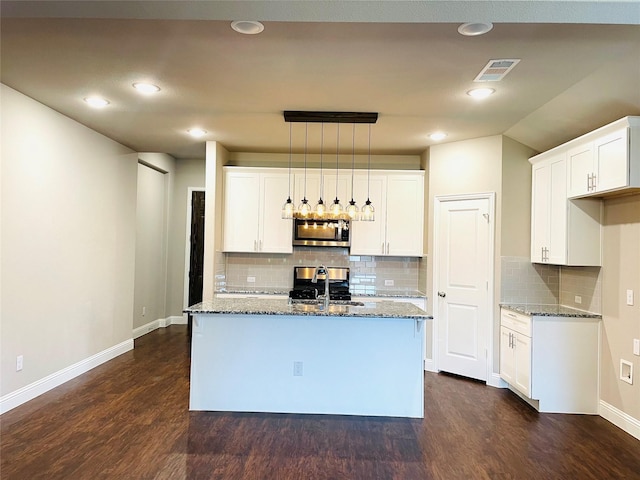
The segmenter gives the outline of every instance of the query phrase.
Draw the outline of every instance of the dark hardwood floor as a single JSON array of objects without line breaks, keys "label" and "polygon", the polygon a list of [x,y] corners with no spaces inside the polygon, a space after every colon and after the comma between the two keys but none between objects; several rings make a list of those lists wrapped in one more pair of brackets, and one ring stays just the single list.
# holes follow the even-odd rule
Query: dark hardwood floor
[{"label": "dark hardwood floor", "polygon": [[0,417],[0,476],[3,480],[50,479],[276,479],[280,480],[327,479],[640,479],[640,442],[598,416],[539,414],[510,392],[446,374],[425,374],[425,420],[342,416],[188,412],[188,343],[186,326],[173,326],[147,334],[134,342],[137,348]]}]

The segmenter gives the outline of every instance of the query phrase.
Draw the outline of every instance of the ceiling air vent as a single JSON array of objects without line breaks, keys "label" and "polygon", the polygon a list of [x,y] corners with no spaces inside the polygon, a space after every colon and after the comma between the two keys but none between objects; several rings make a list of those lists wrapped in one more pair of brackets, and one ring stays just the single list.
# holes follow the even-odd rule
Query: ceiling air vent
[{"label": "ceiling air vent", "polygon": [[498,59],[496,60],[490,60],[477,76],[474,80],[474,82],[492,82],[501,81],[520,61],[520,59]]}]

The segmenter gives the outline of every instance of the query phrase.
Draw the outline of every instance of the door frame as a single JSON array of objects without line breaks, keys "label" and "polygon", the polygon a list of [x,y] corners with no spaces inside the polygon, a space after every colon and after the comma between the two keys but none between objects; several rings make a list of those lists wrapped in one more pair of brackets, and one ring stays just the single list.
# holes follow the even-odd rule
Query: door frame
[{"label": "door frame", "polygon": [[[186,223],[185,246],[184,271],[183,290],[183,308],[188,307],[189,295],[189,272],[190,268],[191,246],[190,238],[191,232],[192,202],[193,192],[199,191],[207,193],[205,187],[187,187],[187,211],[185,225]],[[188,313],[182,313],[186,324],[188,320]]]},{"label": "door frame", "polygon": [[439,235],[440,207],[445,202],[469,200],[489,200],[490,223],[488,245],[489,264],[488,269],[489,284],[487,294],[487,318],[485,327],[487,342],[485,346],[487,360],[486,385],[500,386],[499,374],[493,373],[495,308],[494,302],[495,288],[495,237],[496,223],[495,192],[481,192],[479,193],[448,195],[434,195],[433,255],[432,299],[433,311],[433,339],[432,344],[433,360],[435,371],[439,371],[439,353],[438,349],[439,339],[439,304],[437,300],[438,284],[440,271],[439,262],[435,259],[439,258]]}]

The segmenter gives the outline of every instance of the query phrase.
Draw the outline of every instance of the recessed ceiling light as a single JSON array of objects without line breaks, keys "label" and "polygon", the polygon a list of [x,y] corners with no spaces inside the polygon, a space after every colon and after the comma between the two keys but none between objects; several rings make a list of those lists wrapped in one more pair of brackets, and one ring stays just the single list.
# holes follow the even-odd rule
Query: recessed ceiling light
[{"label": "recessed ceiling light", "polygon": [[110,103],[109,101],[101,97],[95,96],[85,97],[84,100],[85,102],[92,107],[97,108],[102,108],[106,106]]},{"label": "recessed ceiling light", "polygon": [[495,91],[495,90],[491,88],[477,88],[468,91],[467,94],[468,95],[474,98],[478,99],[482,99],[486,98],[496,92]]},{"label": "recessed ceiling light", "polygon": [[207,132],[207,131],[200,128],[193,128],[186,131],[193,137],[198,138],[204,136]]},{"label": "recessed ceiling light", "polygon": [[473,22],[469,23],[464,23],[458,27],[458,31],[461,35],[468,36],[476,36],[484,34],[488,32],[493,29],[493,24],[488,22]]},{"label": "recessed ceiling light", "polygon": [[243,34],[252,35],[261,33],[264,29],[264,25],[258,21],[242,20],[237,21],[233,21],[231,24],[231,28],[235,31]]},{"label": "recessed ceiling light", "polygon": [[429,137],[431,140],[438,141],[442,140],[447,137],[447,134],[443,132],[435,132],[431,134],[430,133]]},{"label": "recessed ceiling light", "polygon": [[141,82],[137,82],[132,84],[132,86],[141,93],[146,94],[152,94],[157,92],[160,91],[160,87],[150,83]]}]

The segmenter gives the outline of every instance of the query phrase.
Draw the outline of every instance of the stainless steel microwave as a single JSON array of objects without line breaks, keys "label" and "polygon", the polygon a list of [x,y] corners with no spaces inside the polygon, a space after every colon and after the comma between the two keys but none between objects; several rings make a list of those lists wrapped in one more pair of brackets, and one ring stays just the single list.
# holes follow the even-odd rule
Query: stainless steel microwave
[{"label": "stainless steel microwave", "polygon": [[346,220],[324,220],[302,219],[294,219],[293,226],[293,246],[350,247],[350,222]]}]

